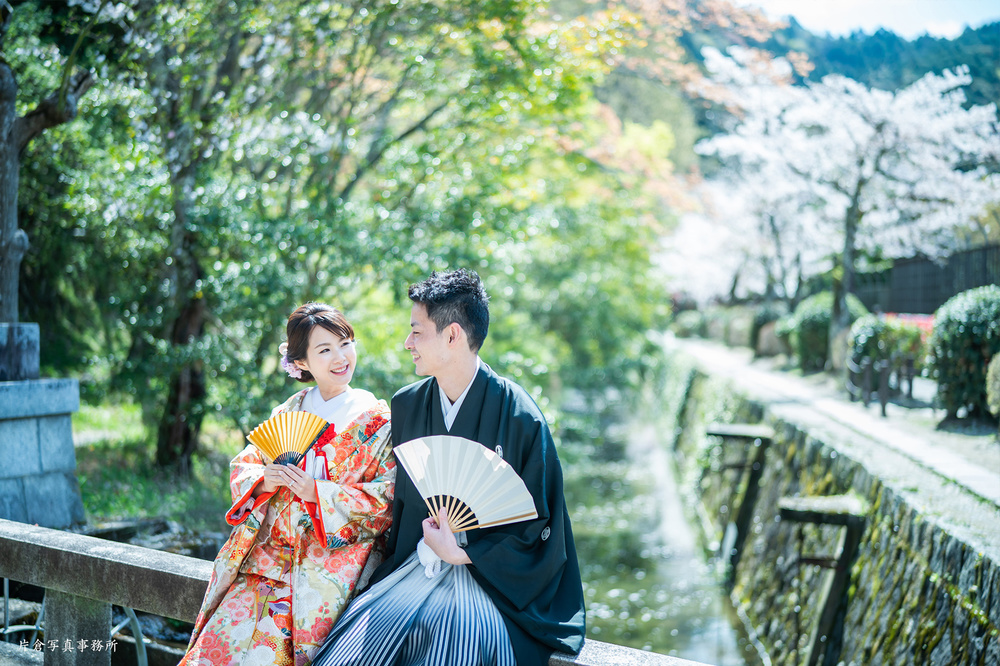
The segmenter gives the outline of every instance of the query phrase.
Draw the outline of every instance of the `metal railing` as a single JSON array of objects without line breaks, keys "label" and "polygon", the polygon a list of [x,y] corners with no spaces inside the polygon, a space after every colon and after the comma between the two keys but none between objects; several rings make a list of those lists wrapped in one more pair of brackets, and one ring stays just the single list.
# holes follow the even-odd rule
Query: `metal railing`
[{"label": "metal railing", "polygon": [[[3,577],[4,621],[1,633],[5,638],[9,638],[12,634],[31,632],[26,644],[33,647],[36,643],[39,632],[44,633],[44,622],[45,604],[44,597],[33,624],[25,624],[11,625],[9,607],[10,600],[9,579]],[[148,666],[148,659],[146,650],[145,641],[139,621],[133,609],[127,607],[122,609],[126,618],[110,630],[109,639],[113,640],[114,636],[128,624],[136,643],[136,656],[137,666]]]}]

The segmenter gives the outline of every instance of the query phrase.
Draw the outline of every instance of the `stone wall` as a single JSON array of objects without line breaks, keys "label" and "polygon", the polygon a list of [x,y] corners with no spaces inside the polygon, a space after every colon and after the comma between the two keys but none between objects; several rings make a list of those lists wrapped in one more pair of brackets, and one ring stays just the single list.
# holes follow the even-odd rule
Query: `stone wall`
[{"label": "stone wall", "polygon": [[76,379],[33,379],[0,382],[0,498],[0,518],[54,528],[63,528],[84,522],[84,514],[78,483],[75,475],[76,463],[71,424],[71,414],[79,409],[79,387]]},{"label": "stone wall", "polygon": [[669,427],[675,435],[673,445],[688,503],[710,549],[719,548],[748,474],[730,465],[746,458],[746,449],[705,436],[705,426],[712,421],[766,423],[774,427],[776,436],[768,451],[752,526],[733,576],[731,599],[750,632],[765,646],[773,665],[803,664],[824,581],[831,571],[814,566],[797,566],[797,555],[831,555],[837,550],[843,527],[787,524],[779,519],[778,502],[781,497],[854,494],[869,506],[858,556],[851,565],[849,586],[841,598],[833,631],[825,639],[822,663],[861,666],[924,664],[1000,665],[1000,510],[897,453],[879,451],[857,431],[809,421],[808,411],[753,399],[750,388],[708,376],[683,357],[675,355],[663,395]]}]

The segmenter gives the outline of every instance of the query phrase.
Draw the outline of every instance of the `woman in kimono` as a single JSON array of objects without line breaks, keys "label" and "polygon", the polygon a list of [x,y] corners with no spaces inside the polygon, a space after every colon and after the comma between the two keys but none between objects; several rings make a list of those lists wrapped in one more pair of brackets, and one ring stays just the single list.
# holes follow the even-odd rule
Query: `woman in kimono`
[{"label": "woman in kimono", "polygon": [[330,422],[298,466],[269,463],[254,445],[248,445],[231,463],[230,483],[233,502],[226,519],[235,529],[215,560],[212,576],[182,666],[261,665],[308,665],[356,588],[380,562],[385,533],[391,523],[395,468],[391,449],[388,405],[367,391],[350,387],[357,359],[353,329],[341,313],[328,305],[310,302],[296,309],[287,321],[287,342],[280,347],[283,368],[298,381],[315,384],[291,396],[271,413],[306,410]]}]

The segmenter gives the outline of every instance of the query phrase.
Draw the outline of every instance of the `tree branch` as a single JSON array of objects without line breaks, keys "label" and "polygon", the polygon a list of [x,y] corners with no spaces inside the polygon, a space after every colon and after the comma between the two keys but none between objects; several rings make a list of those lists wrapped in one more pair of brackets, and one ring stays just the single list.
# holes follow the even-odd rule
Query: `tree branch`
[{"label": "tree branch", "polygon": [[446,97],[444,101],[427,113],[422,119],[390,141],[386,142],[374,153],[370,152],[365,164],[358,167],[350,181],[345,186],[337,198],[346,201],[354,188],[368,171],[379,161],[389,147],[400,143],[416,132],[422,131],[436,115],[442,111],[450,104],[452,97]]},{"label": "tree branch", "polygon": [[84,40],[93,28],[96,23],[108,0],[103,0],[97,10],[92,16],[85,28],[79,34],[65,65],[62,78],[59,94],[59,103],[61,107],[65,104],[69,88],[71,77],[70,73],[75,69],[76,57]]},{"label": "tree branch", "polygon": [[73,120],[77,114],[79,100],[92,87],[96,80],[90,71],[80,71],[70,77],[66,85],[65,102],[60,104],[60,91],[54,93],[38,104],[36,108],[17,120],[14,125],[13,131],[15,146],[20,154],[30,141],[47,129]]},{"label": "tree branch", "polygon": [[7,0],[0,0],[0,47],[1,49],[7,34],[13,9]]}]

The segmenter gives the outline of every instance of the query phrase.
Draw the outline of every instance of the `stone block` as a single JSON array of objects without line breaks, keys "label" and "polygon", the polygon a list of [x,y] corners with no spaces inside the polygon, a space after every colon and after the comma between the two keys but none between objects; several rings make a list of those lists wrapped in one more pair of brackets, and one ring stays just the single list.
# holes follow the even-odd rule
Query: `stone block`
[{"label": "stone block", "polygon": [[57,414],[69,414],[79,410],[79,384],[77,379],[39,379],[20,381],[8,381],[0,382],[0,419],[15,419]]},{"label": "stone block", "polygon": [[979,663],[992,664],[1000,664],[1000,640],[989,640],[984,651],[986,657]]},{"label": "stone block", "polygon": [[38,433],[41,467],[44,472],[61,471],[73,472],[76,468],[76,461],[73,440],[71,418],[69,414],[65,414],[38,418]]},{"label": "stone block", "polygon": [[0,480],[0,519],[22,522],[27,522],[27,514],[22,479],[8,479]]},{"label": "stone block", "polygon": [[111,604],[105,601],[89,599],[51,589],[46,592],[45,638],[58,640],[60,645],[68,645],[71,649],[67,650],[63,649],[46,653],[45,663],[54,665],[91,666],[111,666],[111,651],[79,650],[77,646],[83,641],[89,644],[96,640],[107,641],[111,635]]},{"label": "stone block", "polygon": [[0,642],[0,663],[4,664],[8,666],[25,665],[33,665],[42,666],[44,662],[44,652],[31,649],[23,648],[18,644]]},{"label": "stone block", "polygon": [[39,366],[40,362],[39,351],[40,343],[39,327],[37,323],[0,323],[0,382],[37,379],[39,375]]},{"label": "stone block", "polygon": [[38,419],[28,418],[21,419],[0,420],[0,459],[3,463],[0,467],[0,479],[21,477],[40,473],[42,469],[38,441]]},{"label": "stone block", "polygon": [[26,522],[57,529],[64,528],[84,521],[84,513],[77,480],[73,473],[56,472],[24,479],[24,493],[27,510],[27,518]]},{"label": "stone block", "polygon": [[776,322],[770,322],[760,327],[756,348],[756,352],[758,356],[776,356],[780,354],[789,354],[790,350],[785,342],[776,335]]},{"label": "stone block", "polygon": [[987,558],[984,561],[984,571],[980,588],[980,599],[979,606],[985,613],[991,624],[995,627],[1000,628],[1000,565],[994,560]]}]

